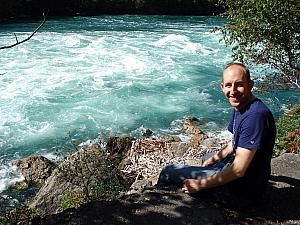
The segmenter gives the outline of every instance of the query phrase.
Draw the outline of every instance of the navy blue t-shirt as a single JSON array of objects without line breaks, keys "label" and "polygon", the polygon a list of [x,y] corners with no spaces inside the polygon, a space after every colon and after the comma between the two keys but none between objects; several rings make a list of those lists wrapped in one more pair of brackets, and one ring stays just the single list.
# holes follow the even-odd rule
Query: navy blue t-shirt
[{"label": "navy blue t-shirt", "polygon": [[259,195],[264,189],[270,176],[271,170],[270,164],[276,135],[276,128],[274,119],[272,113],[262,101],[256,98],[241,110],[234,110],[231,120],[228,127],[228,130],[233,133],[233,145],[235,150],[237,147],[246,148],[252,150],[257,150],[246,172],[245,176],[236,180],[229,184],[229,186],[233,193],[247,198],[253,198]]}]

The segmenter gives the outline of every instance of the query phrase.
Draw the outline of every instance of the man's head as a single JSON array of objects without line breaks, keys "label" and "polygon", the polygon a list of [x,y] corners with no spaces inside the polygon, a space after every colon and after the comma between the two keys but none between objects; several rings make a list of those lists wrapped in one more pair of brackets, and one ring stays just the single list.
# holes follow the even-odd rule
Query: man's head
[{"label": "man's head", "polygon": [[249,103],[253,98],[252,89],[254,85],[254,83],[250,78],[250,73],[248,69],[242,64],[238,63],[232,63],[227,66],[224,70],[223,75],[223,80],[221,86],[223,92],[228,99],[231,105],[235,108],[239,110],[241,109]]}]

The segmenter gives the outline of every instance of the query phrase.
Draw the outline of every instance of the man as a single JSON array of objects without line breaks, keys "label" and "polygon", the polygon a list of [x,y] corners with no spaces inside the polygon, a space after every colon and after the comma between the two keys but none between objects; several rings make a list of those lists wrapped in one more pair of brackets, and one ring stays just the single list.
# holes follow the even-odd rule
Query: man
[{"label": "man", "polygon": [[224,69],[221,87],[224,94],[234,108],[233,113],[228,129],[233,135],[232,141],[226,147],[204,161],[202,167],[196,166],[178,165],[174,164],[166,167],[161,172],[158,183],[159,186],[171,184],[182,185],[182,192],[189,194],[196,193],[208,189],[214,189],[221,186],[222,193],[227,193],[234,204],[238,202],[242,204],[247,205],[258,199],[265,189],[270,173],[270,163],[275,140],[276,130],[275,123],[271,112],[262,102],[253,95],[252,91],[254,83],[250,78],[250,71],[242,64],[238,63],[234,63],[229,65]]}]

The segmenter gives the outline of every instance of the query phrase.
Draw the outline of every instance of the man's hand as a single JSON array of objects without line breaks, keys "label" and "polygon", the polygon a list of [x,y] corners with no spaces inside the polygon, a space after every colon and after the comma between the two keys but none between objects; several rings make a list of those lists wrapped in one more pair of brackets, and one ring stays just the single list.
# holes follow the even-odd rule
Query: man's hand
[{"label": "man's hand", "polygon": [[183,192],[188,194],[193,193],[195,193],[200,191],[204,188],[201,187],[201,180],[193,179],[185,179],[183,185],[182,190]]},{"label": "man's hand", "polygon": [[203,167],[207,166],[212,165],[215,161],[213,156],[209,158],[202,163],[202,166],[205,166]]}]

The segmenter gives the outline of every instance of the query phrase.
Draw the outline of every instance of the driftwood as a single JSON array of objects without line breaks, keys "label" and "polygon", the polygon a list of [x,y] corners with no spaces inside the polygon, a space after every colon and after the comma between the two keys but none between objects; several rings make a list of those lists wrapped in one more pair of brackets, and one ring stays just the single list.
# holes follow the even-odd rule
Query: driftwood
[{"label": "driftwood", "polygon": [[147,140],[139,139],[134,141],[131,148],[128,153],[126,159],[127,163],[121,171],[128,177],[135,178],[135,180],[146,179],[151,177],[157,175],[162,168],[167,165],[171,163],[190,164],[191,161],[200,161],[201,157],[208,152],[216,151],[222,148],[226,143],[225,141],[220,141],[219,146],[214,148],[209,148],[205,146],[201,145],[197,146],[191,145],[186,145],[185,147],[186,149],[182,155],[177,155],[173,148],[182,148],[179,143],[167,143],[161,140]]}]

